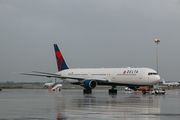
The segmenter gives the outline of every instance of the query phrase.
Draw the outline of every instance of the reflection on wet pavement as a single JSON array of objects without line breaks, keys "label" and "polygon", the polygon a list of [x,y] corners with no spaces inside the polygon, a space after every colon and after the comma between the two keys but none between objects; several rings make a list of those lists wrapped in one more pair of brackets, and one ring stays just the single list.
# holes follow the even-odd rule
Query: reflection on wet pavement
[{"label": "reflection on wet pavement", "polygon": [[149,95],[147,94],[143,96],[141,92],[137,92],[131,91],[132,92],[119,91],[117,95],[110,95],[104,90],[94,90],[91,95],[85,94],[82,93],[82,90],[64,90],[60,92],[49,92],[46,90],[5,90],[0,93],[0,107],[1,105],[0,114],[0,119],[9,119],[14,120],[18,119],[37,120],[41,119],[42,120],[50,119],[55,120],[53,119],[62,120],[72,120],[70,119],[77,120],[102,120],[106,119],[110,120],[123,119],[138,119],[149,120],[153,119],[158,120],[162,119],[164,120],[175,119],[179,120],[180,116],[180,106],[179,102],[180,96],[180,90],[167,91],[166,95]]}]

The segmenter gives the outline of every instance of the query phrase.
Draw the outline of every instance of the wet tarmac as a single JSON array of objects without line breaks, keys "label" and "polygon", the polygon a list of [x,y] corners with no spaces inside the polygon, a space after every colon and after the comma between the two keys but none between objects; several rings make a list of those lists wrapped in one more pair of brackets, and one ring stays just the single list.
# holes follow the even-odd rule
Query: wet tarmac
[{"label": "wet tarmac", "polygon": [[0,120],[170,120],[168,119],[176,120],[180,120],[180,90],[167,90],[165,95],[151,95],[147,94],[143,96],[141,92],[136,92],[132,91],[128,92],[122,91],[118,91],[118,95],[109,95],[107,90],[94,90],[91,95],[84,95],[81,90],[63,90],[60,92],[49,92],[46,90],[33,90],[35,89],[27,90],[17,90],[19,89],[11,90],[4,90],[0,94]]}]

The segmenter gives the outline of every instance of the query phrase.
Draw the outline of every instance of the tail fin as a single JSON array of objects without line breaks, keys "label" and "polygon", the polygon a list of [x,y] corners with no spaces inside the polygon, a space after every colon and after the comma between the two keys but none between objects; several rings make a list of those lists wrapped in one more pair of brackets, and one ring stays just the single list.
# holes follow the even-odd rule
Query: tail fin
[{"label": "tail fin", "polygon": [[67,66],[65,61],[57,45],[58,44],[54,44],[54,47],[57,64],[58,70],[59,71],[66,69],[69,69],[68,66]]},{"label": "tail fin", "polygon": [[164,85],[166,83],[163,78],[162,80]]}]

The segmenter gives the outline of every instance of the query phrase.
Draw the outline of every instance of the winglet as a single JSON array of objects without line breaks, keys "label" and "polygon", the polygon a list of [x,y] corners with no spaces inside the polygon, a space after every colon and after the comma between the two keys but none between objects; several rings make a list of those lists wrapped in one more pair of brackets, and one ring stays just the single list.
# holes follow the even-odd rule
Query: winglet
[{"label": "winglet", "polygon": [[59,71],[67,69],[69,69],[60,51],[57,45],[58,44],[54,44],[54,47],[56,59],[58,70]]}]

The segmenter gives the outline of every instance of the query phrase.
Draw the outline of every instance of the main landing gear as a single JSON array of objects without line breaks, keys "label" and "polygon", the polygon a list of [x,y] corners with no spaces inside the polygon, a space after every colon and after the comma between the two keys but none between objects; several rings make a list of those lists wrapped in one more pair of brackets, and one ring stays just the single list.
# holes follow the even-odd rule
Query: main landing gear
[{"label": "main landing gear", "polygon": [[[111,90],[110,88],[109,90],[109,94],[117,94],[117,91],[116,86],[112,86]],[[84,89],[83,92],[85,94],[91,94],[92,93],[92,89]]]},{"label": "main landing gear", "polygon": [[83,92],[85,94],[91,94],[92,92],[92,90],[90,89],[84,89]]},{"label": "main landing gear", "polygon": [[111,90],[110,88],[109,90],[109,94],[117,94],[117,91],[116,86],[112,86]]}]

